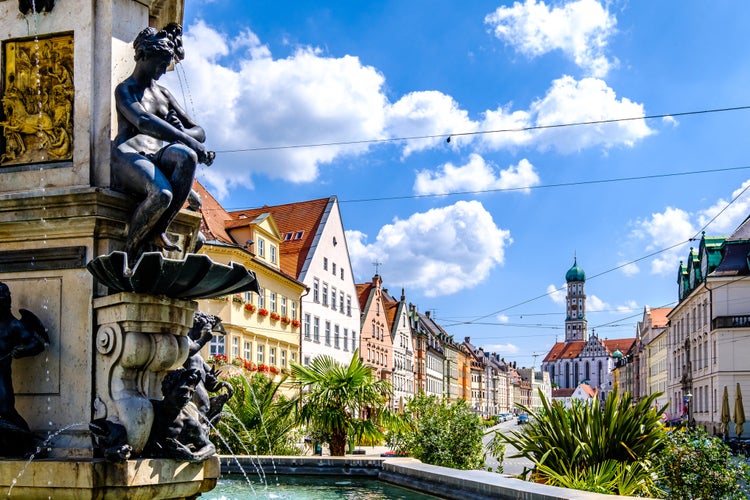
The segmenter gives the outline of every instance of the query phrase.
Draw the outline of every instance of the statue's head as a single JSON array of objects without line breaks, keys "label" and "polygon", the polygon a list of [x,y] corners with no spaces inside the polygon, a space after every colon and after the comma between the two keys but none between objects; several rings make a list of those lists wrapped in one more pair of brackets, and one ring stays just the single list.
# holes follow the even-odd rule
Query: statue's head
[{"label": "statue's head", "polygon": [[166,30],[157,30],[152,27],[148,27],[140,32],[133,42],[133,46],[135,50],[135,61],[148,59],[154,57],[168,58],[173,59],[175,56],[175,42],[173,37]]},{"label": "statue's head", "polygon": [[161,386],[164,399],[178,407],[184,407],[191,399],[197,385],[201,381],[200,373],[194,369],[189,369],[181,368],[175,370],[169,371],[164,378]]}]

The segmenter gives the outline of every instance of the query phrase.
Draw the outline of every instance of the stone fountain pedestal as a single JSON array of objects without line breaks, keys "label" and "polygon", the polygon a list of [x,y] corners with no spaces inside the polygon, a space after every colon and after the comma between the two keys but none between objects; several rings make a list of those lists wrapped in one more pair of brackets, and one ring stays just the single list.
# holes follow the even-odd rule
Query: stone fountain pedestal
[{"label": "stone fountain pedestal", "polygon": [[[14,498],[104,498],[121,499],[192,498],[214,487],[221,471],[216,456],[200,464],[155,458],[110,462],[98,457],[87,424],[98,417],[123,424],[136,454],[145,445],[153,418],[150,399],[161,399],[160,381],[166,371],[181,365],[187,357],[186,331],[191,324],[196,302],[128,292],[115,293],[94,278],[85,265],[98,256],[122,250],[135,200],[110,189],[110,143],[115,126],[113,90],[134,68],[132,41],[144,26],[162,27],[169,22],[182,22],[183,0],[57,0],[42,13],[20,12],[18,1],[0,1],[0,94],[4,99],[0,114],[0,122],[21,119],[39,128],[32,134],[0,127],[0,280],[11,288],[13,313],[24,307],[37,315],[48,330],[50,343],[42,354],[12,361],[15,407],[37,436],[50,438],[39,458],[0,458],[0,495]],[[187,250],[197,240],[201,217],[184,210],[169,228],[170,236]],[[44,99],[40,113],[25,113],[20,105],[34,85],[39,85]]]}]

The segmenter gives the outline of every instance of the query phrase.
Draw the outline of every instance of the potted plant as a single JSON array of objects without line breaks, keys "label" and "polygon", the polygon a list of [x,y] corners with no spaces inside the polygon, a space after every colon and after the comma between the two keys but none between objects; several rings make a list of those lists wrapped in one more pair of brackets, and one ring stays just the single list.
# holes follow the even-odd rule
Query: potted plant
[{"label": "potted plant", "polygon": [[282,317],[278,314],[279,313],[274,312],[270,313],[270,318],[273,320],[278,320]]},{"label": "potted plant", "polygon": [[285,324],[289,324],[291,321],[291,319],[290,318],[286,316],[282,316],[280,319],[281,323]]},{"label": "potted plant", "polygon": [[244,308],[245,312],[250,313],[256,312],[255,311],[256,309],[254,305],[250,303],[246,303],[244,306]]},{"label": "potted plant", "polygon": [[301,324],[299,320],[295,319],[291,321],[291,323],[292,327],[297,328],[301,326]]},{"label": "potted plant", "polygon": [[269,315],[269,311],[268,310],[264,308],[260,308],[258,311],[258,315],[260,316],[264,316],[264,317]]},{"label": "potted plant", "polygon": [[241,294],[234,294],[232,298],[232,302],[235,303],[241,304],[244,302],[242,297]]}]

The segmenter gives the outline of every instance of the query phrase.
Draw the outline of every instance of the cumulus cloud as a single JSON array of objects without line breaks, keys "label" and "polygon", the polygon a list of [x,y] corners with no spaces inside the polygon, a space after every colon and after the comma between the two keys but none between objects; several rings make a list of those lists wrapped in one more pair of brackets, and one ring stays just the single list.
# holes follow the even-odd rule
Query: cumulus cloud
[{"label": "cumulus cloud", "polygon": [[452,205],[414,214],[403,220],[396,218],[393,222],[382,227],[372,242],[368,242],[368,236],[357,230],[347,231],[346,236],[355,275],[363,278],[368,275],[374,257],[382,264],[383,274],[399,286],[419,289],[427,296],[449,295],[475,286],[487,279],[491,270],[498,264],[503,264],[505,247],[513,242],[508,231],[497,227],[490,213],[477,201],[460,201]]},{"label": "cumulus cloud", "polygon": [[596,0],[579,0],[557,7],[548,6],[543,1],[527,0],[523,3],[515,1],[512,7],[503,6],[486,16],[485,21],[491,28],[495,36],[525,56],[532,58],[557,50],[561,51],[589,74],[595,76],[605,76],[612,67],[617,65],[617,61],[609,59],[606,54],[608,40],[616,31],[616,18]]},{"label": "cumulus cloud", "polygon": [[532,164],[524,158],[516,165],[503,170],[496,169],[492,164],[487,162],[479,154],[471,154],[467,164],[460,166],[455,166],[451,163],[444,164],[436,171],[422,170],[417,174],[414,186],[414,192],[418,194],[444,194],[468,191],[474,191],[500,189],[512,189],[521,190],[526,193],[530,192],[528,188],[539,184],[540,179]]},{"label": "cumulus cloud", "polygon": [[496,317],[497,321],[501,323],[508,323],[509,321],[509,317],[506,315],[502,314],[498,314]]},{"label": "cumulus cloud", "polygon": [[[191,102],[201,107],[194,112],[196,120],[207,130],[209,147],[220,151],[279,146],[322,143],[383,137],[384,133],[387,100],[383,92],[384,77],[374,67],[363,65],[357,57],[322,57],[315,48],[302,47],[286,59],[273,59],[269,50],[252,32],[246,31],[234,39],[229,39],[204,23],[199,21],[185,32],[184,41],[187,57],[181,64],[187,79],[189,96],[188,111],[192,113]],[[225,193],[230,183],[252,186],[252,176],[260,174],[293,182],[309,182],[317,178],[319,167],[342,155],[354,155],[364,153],[369,146],[360,144],[310,148],[257,151],[252,153],[218,154],[216,162],[210,169],[205,169],[209,182],[220,196]],[[164,77],[167,86],[173,90],[182,88],[177,70]]]},{"label": "cumulus cloud", "polygon": [[587,295],[586,300],[586,306],[588,312],[596,312],[609,310],[610,308],[609,304],[605,302],[596,295]]},{"label": "cumulus cloud", "polygon": [[[436,136],[427,139],[411,140],[405,143],[403,153],[405,157],[414,152],[430,148],[446,142],[446,138],[452,133],[459,132],[474,132],[477,128],[477,123],[469,119],[467,110],[460,109],[459,104],[451,97],[438,91],[420,91],[407,94],[388,107],[387,112],[388,127],[390,134],[394,137],[413,137]],[[468,142],[463,136],[452,138],[452,144],[454,148],[463,142]]]},{"label": "cumulus cloud", "polygon": [[[741,224],[750,212],[750,179],[742,183],[741,187],[733,191],[729,200],[720,199],[714,204],[698,213],[698,226],[703,227],[711,221],[707,229],[712,233],[729,235]],[[730,204],[733,199],[735,201]]]},{"label": "cumulus cloud", "polygon": [[625,303],[627,304],[619,305],[615,308],[618,313],[630,313],[635,312],[639,310],[639,306],[635,300],[630,300]]},{"label": "cumulus cloud", "polygon": [[634,263],[628,263],[622,262],[617,265],[620,266],[624,266],[620,268],[620,269],[623,274],[627,276],[631,276],[636,275],[640,273],[640,269],[638,265]]},{"label": "cumulus cloud", "polygon": [[567,286],[565,284],[559,287],[552,284],[547,286],[547,294],[554,303],[560,305],[565,305],[566,297]]},{"label": "cumulus cloud", "polygon": [[[531,113],[536,115],[536,126],[546,126],[570,123],[579,123],[645,116],[643,104],[636,103],[624,97],[618,99],[614,91],[601,79],[587,78],[578,81],[569,76],[563,76],[553,82],[546,95],[532,103]],[[569,153],[595,146],[610,148],[618,145],[633,146],[637,141],[650,135],[652,131],[643,119],[589,125],[554,128],[539,130],[536,139],[541,148],[553,147],[560,152]]]},{"label": "cumulus cloud", "polygon": [[[636,221],[636,228],[632,234],[635,238],[645,239],[650,242],[646,247],[646,251],[652,251],[664,249],[689,239],[696,233],[696,229],[691,222],[689,213],[681,209],[673,207],[667,207],[663,212],[653,213],[648,219]],[[675,272],[676,264],[683,257],[686,243],[661,253],[655,257],[651,264],[651,271],[655,274],[666,274]]]}]

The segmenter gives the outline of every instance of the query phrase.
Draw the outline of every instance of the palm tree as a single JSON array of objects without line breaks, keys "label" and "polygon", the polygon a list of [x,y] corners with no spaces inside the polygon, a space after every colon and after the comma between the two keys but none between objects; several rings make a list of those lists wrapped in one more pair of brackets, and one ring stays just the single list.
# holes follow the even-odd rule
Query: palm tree
[{"label": "palm tree", "polygon": [[344,456],[348,439],[365,437],[378,440],[383,438],[382,425],[387,425],[394,417],[386,405],[391,389],[388,381],[375,379],[371,368],[365,365],[360,359],[358,350],[356,350],[348,366],[343,366],[329,356],[317,356],[308,367],[292,363],[292,381],[302,389],[297,399],[299,420],[318,432],[328,436],[332,456]]}]

